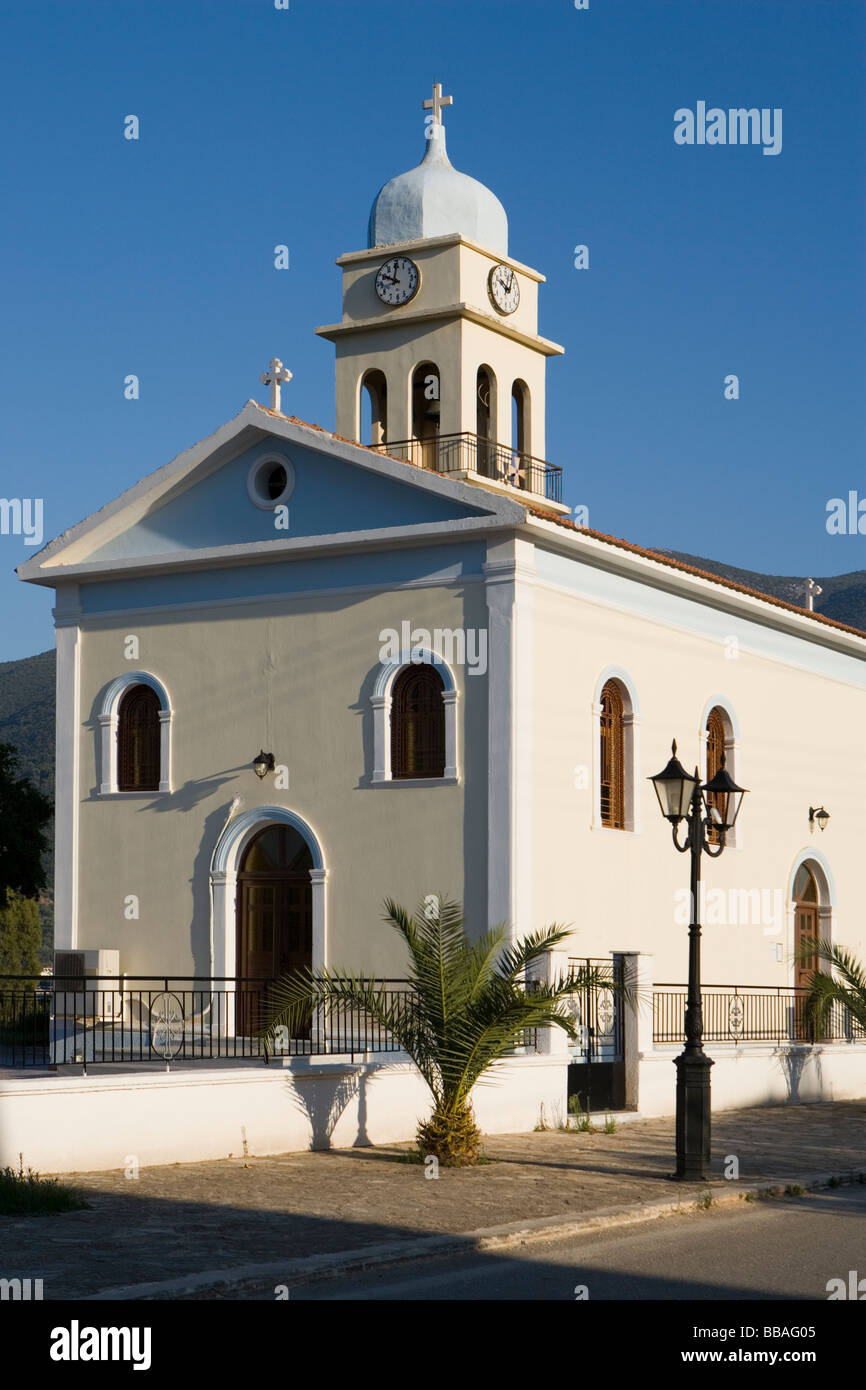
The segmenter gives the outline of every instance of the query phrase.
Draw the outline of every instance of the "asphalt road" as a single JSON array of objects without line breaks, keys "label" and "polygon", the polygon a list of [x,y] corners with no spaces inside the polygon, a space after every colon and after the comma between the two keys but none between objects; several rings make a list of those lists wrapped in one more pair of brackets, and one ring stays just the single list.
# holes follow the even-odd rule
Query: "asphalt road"
[{"label": "asphalt road", "polygon": [[633,1227],[551,1241],[533,1242],[507,1251],[451,1260],[443,1259],[291,1288],[291,1301],[371,1300],[376,1301],[501,1300],[570,1301],[576,1298],[576,1286],[585,1286],[589,1300],[709,1300],[732,1299],[769,1300],[806,1299],[827,1301],[827,1281],[837,1277],[849,1282],[849,1270],[866,1279],[866,1186],[853,1185],[797,1197],[787,1197],[658,1220]]}]

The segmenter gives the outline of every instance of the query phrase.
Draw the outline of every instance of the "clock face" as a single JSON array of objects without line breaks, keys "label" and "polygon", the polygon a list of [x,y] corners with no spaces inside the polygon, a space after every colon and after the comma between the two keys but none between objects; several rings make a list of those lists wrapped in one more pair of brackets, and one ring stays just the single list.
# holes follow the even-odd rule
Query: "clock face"
[{"label": "clock face", "polygon": [[399,306],[408,302],[415,296],[420,284],[420,273],[418,267],[410,258],[403,256],[394,256],[383,264],[377,272],[375,283],[376,293],[384,304],[391,306]]},{"label": "clock face", "polygon": [[507,314],[513,313],[519,305],[520,295],[519,285],[517,276],[511,268],[503,264],[499,264],[491,270],[488,282],[490,295],[495,305],[502,313]]}]

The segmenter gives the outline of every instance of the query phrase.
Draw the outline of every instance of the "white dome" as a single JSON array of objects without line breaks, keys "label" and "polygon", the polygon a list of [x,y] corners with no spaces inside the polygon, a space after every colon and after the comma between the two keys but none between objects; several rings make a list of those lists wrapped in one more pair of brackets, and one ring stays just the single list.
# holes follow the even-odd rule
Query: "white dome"
[{"label": "white dome", "polygon": [[443,124],[431,124],[425,157],[417,167],[392,179],[384,185],[373,204],[369,222],[368,247],[382,246],[404,241],[460,233],[502,256],[507,256],[508,226],[505,210],[493,193],[478,181],[456,170],[448,159]]}]

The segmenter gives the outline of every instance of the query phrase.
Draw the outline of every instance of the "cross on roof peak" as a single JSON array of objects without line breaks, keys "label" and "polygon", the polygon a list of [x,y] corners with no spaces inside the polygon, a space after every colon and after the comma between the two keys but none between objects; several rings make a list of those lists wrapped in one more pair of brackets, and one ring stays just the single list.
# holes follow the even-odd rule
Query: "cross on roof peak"
[{"label": "cross on roof peak", "polygon": [[268,365],[268,369],[261,375],[260,379],[263,384],[270,387],[270,408],[277,411],[281,411],[281,383],[288,383],[292,378],[292,374],[283,364],[279,358],[273,357]]},{"label": "cross on roof peak", "polygon": [[454,104],[452,95],[442,96],[442,84],[437,82],[433,86],[431,99],[423,100],[423,110],[432,110],[432,118],[433,124],[438,125],[442,124],[441,117],[442,108]]}]

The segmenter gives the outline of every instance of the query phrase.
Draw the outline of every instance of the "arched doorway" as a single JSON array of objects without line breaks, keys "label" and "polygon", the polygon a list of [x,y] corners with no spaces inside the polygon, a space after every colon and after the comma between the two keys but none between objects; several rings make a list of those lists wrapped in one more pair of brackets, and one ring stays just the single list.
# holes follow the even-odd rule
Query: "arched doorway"
[{"label": "arched doorway", "polygon": [[[819,894],[816,880],[809,863],[803,863],[796,872],[793,889],[794,909],[794,985],[800,991],[808,988],[812,973],[819,968],[819,958],[816,952],[810,951],[807,944],[819,939]],[[796,1036],[803,1041],[814,1041],[814,1028],[805,1017],[805,994],[799,994],[796,998]]]},{"label": "arched doorway", "polygon": [[239,985],[239,1032],[247,1034],[258,1026],[258,1004],[264,981],[312,967],[313,959],[312,869],[313,859],[309,846],[295,827],[287,824],[269,824],[259,831],[247,845],[239,866],[237,900],[237,973],[245,982]]}]

